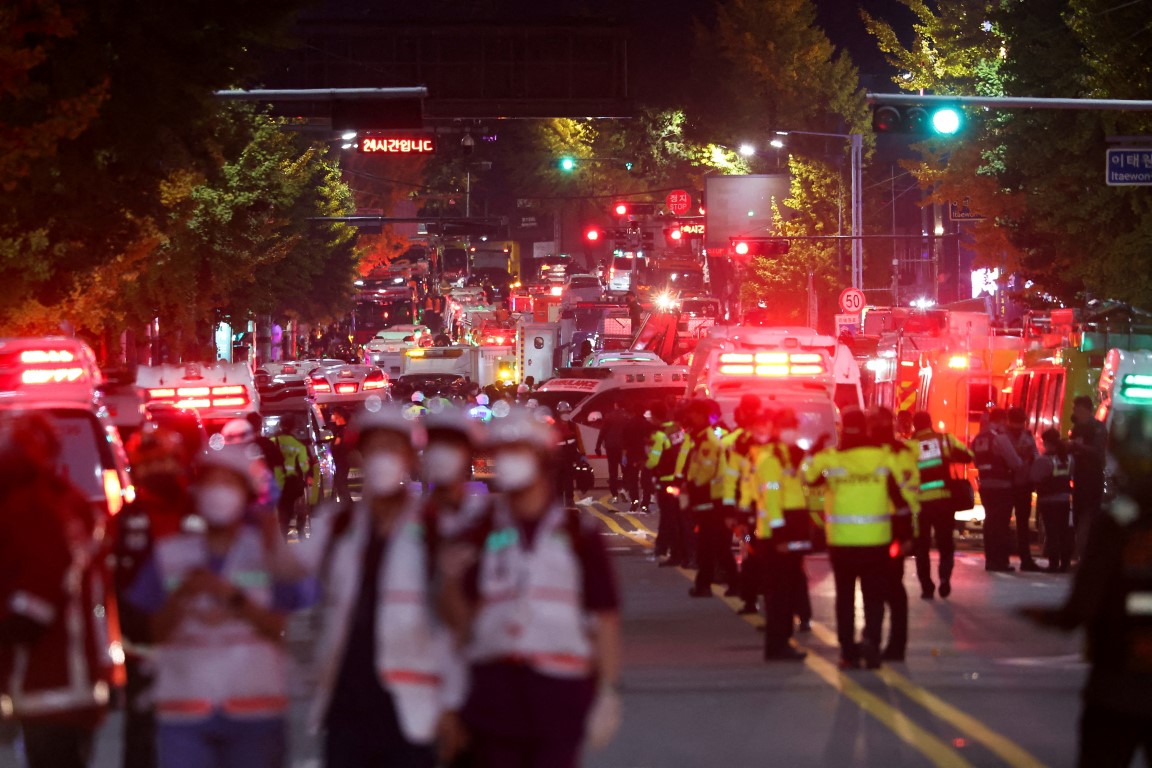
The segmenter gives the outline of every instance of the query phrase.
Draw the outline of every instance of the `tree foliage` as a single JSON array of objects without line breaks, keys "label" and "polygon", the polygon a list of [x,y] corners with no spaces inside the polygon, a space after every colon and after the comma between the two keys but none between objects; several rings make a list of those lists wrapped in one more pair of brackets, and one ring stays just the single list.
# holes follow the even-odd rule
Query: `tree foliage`
[{"label": "tree foliage", "polygon": [[[1152,306],[1152,286],[1146,278],[1152,259],[1146,244],[1152,237],[1152,204],[1144,190],[1106,187],[1102,179],[1108,136],[1148,134],[1152,124],[1146,113],[1051,110],[971,110],[967,134],[957,141],[925,143],[923,159],[912,168],[923,186],[939,201],[967,198],[987,218],[973,229],[974,246],[985,266],[1007,266],[1030,299],[1078,303],[1086,292]],[[1116,4],[1102,0],[1004,0],[1000,2],[962,0],[933,7],[918,0],[904,0],[918,18],[915,41],[905,48],[885,23],[865,18],[891,63],[908,76],[895,79],[902,87],[965,95],[1078,98],[1144,98],[1152,85],[1152,73],[1146,53],[1152,43],[1152,32],[1141,4]]]}]

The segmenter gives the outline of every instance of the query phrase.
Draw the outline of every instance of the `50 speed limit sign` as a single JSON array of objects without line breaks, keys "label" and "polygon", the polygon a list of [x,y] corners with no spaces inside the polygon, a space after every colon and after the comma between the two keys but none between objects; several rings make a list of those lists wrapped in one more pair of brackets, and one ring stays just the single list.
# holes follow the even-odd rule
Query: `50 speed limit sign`
[{"label": "50 speed limit sign", "polygon": [[843,313],[857,314],[861,312],[865,305],[865,295],[860,289],[854,288],[845,288],[839,296],[839,305]]}]

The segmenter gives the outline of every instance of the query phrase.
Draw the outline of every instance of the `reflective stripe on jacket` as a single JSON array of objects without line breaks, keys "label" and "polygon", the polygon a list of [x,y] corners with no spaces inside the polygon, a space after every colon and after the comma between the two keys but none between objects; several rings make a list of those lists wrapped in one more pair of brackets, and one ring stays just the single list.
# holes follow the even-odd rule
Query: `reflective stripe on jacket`
[{"label": "reflective stripe on jacket", "polygon": [[826,503],[825,525],[828,544],[834,546],[873,546],[886,545],[893,540],[893,516],[889,483],[894,471],[890,452],[883,448],[872,446],[863,446],[845,450],[829,449],[816,454],[804,467],[803,474],[807,483],[826,483],[829,497]]}]

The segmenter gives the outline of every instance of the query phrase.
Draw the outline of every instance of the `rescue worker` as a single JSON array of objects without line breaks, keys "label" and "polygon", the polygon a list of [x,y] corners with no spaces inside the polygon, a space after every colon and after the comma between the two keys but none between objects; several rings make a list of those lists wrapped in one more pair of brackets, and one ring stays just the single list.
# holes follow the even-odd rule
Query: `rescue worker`
[{"label": "rescue worker", "polygon": [[152,557],[143,567],[127,595],[130,604],[151,614],[156,675],[154,698],[158,722],[158,756],[164,768],[208,768],[225,764],[275,768],[286,764],[287,660],[283,635],[287,614],[308,604],[310,597],[300,570],[287,568],[274,516],[255,512],[262,458],[254,446],[230,445],[208,451],[200,460],[193,494],[195,509],[205,528],[171,536],[157,542]]},{"label": "rescue worker", "polygon": [[1020,571],[1039,571],[1040,567],[1035,562],[1031,553],[1031,527],[1033,484],[1030,478],[1031,467],[1038,455],[1035,438],[1026,429],[1026,416],[1023,408],[1013,407],[1008,409],[1006,433],[1021,461],[1021,466],[1015,470],[1013,478],[1012,501],[1012,513],[1015,520],[1016,548],[1020,563]]},{"label": "rescue worker", "polygon": [[471,663],[471,691],[463,713],[479,768],[572,768],[578,764],[582,741],[594,747],[606,744],[619,725],[620,703],[617,688],[620,658],[619,603],[612,566],[596,529],[581,524],[578,511],[560,505],[549,470],[560,460],[556,434],[539,413],[513,407],[508,415],[494,419],[488,434],[495,464],[494,485],[503,495],[490,513],[445,560],[443,607],[467,645],[467,656]]},{"label": "rescue worker", "polygon": [[803,488],[797,486],[798,479],[792,470],[792,482],[786,480],[787,469],[782,461],[787,452],[775,439],[778,435],[774,424],[778,418],[776,414],[758,410],[749,417],[750,446],[742,467],[744,475],[743,494],[751,494],[751,504],[740,503],[755,510],[754,560],[751,574],[744,572],[742,576],[759,573],[757,580],[764,597],[765,636],[764,657],[766,661],[801,661],[807,655],[790,644],[793,633],[794,595],[803,576],[801,561],[786,529],[785,506],[798,503],[791,495],[799,491],[803,508]]},{"label": "rescue worker", "polygon": [[402,409],[388,406],[359,414],[353,424],[355,449],[361,456],[364,478],[363,499],[326,506],[317,519],[305,552],[321,586],[320,619],[314,662],[318,680],[309,716],[310,727],[323,730],[325,764],[330,768],[367,766],[429,768],[452,757],[461,742],[456,712],[464,696],[464,669],[453,649],[453,635],[434,615],[435,592],[430,588],[435,574],[440,529],[421,498],[406,486],[415,469],[421,426]]},{"label": "rescue worker", "polygon": [[[912,521],[896,478],[897,469],[889,451],[869,442],[866,415],[856,407],[848,407],[842,413],[842,432],[839,446],[816,453],[803,467],[805,482],[827,486],[825,527],[835,586],[835,610],[842,669],[857,668],[862,660],[870,670],[881,665],[881,635],[886,585],[890,576],[890,546],[895,542],[900,552],[911,547]],[[863,640],[857,644],[855,632],[855,594],[858,581],[863,596],[864,612]]]},{"label": "rescue worker", "polygon": [[619,400],[613,401],[607,413],[603,415],[594,451],[597,455],[603,452],[606,457],[609,487],[613,504],[620,500],[621,488],[620,481],[627,430],[630,420],[630,415]]},{"label": "rescue worker", "polygon": [[273,468],[277,485],[280,490],[278,504],[278,517],[282,534],[288,536],[295,521],[298,537],[303,538],[305,534],[306,516],[296,514],[297,502],[304,496],[307,480],[312,476],[313,466],[307,447],[295,436],[297,421],[293,414],[287,413],[281,416],[279,424],[279,434],[273,439],[283,458],[283,463]]},{"label": "rescue worker", "polygon": [[425,399],[425,395],[418,391],[413,393],[410,398],[410,404],[404,409],[404,413],[407,418],[414,420],[421,418],[425,413],[427,409],[424,403]]},{"label": "rescue worker", "polygon": [[82,768],[90,763],[95,733],[109,705],[109,675],[106,610],[99,596],[107,589],[102,525],[95,519],[89,502],[57,468],[61,444],[48,418],[34,413],[0,419],[0,711],[20,725],[28,768]]},{"label": "rescue worker", "polygon": [[711,405],[708,401],[696,399],[686,403],[684,417],[686,433],[677,461],[676,475],[681,481],[681,506],[687,516],[689,535],[695,529],[697,569],[694,585],[689,591],[691,597],[712,597],[711,587],[718,567],[727,563],[720,561],[731,559],[731,532],[727,526],[715,495],[715,487],[723,481],[727,471],[723,446],[711,423]]},{"label": "rescue worker", "polygon": [[576,428],[571,422],[571,405],[565,401],[560,401],[556,407],[555,433],[557,441],[557,453],[559,460],[557,470],[554,476],[557,485],[558,497],[565,506],[573,506],[575,497],[575,465],[583,459],[584,452],[582,448],[579,434]]},{"label": "rescue worker", "polygon": [[1074,460],[1073,471],[1072,513],[1078,554],[1082,552],[1086,543],[1088,530],[1092,522],[1100,513],[1103,500],[1107,430],[1102,423],[1096,420],[1093,403],[1090,397],[1081,395],[1074,399],[1072,416],[1073,426],[1070,435],[1070,452]]},{"label": "rescue worker", "polygon": [[1083,693],[1078,763],[1079,768],[1127,768],[1141,747],[1146,761],[1152,758],[1152,611],[1148,611],[1148,596],[1152,591],[1152,570],[1147,566],[1152,558],[1152,422],[1144,409],[1113,413],[1108,450],[1117,467],[1117,496],[1091,525],[1086,546],[1066,602],[1059,608],[1025,608],[1024,615],[1042,624],[1065,630],[1085,627],[1091,667]]},{"label": "rescue worker", "polygon": [[1071,523],[1071,487],[1072,459],[1065,444],[1061,438],[1058,430],[1051,428],[1042,433],[1043,452],[1034,463],[1031,470],[1031,479],[1036,489],[1037,499],[1037,515],[1043,527],[1045,537],[1044,546],[1047,563],[1046,571],[1050,573],[1063,573],[1069,570],[1075,546],[1073,529]]},{"label": "rescue worker", "polygon": [[1000,408],[994,408],[989,412],[987,421],[973,440],[972,451],[979,475],[979,489],[985,512],[984,535],[985,570],[991,572],[1011,572],[1015,570],[1010,564],[1010,525],[1013,497],[1013,480],[1016,471],[1022,464],[1012,443],[1005,433],[1006,423],[1006,412]]},{"label": "rescue worker", "polygon": [[[913,542],[916,523],[920,510],[918,497],[920,482],[917,454],[896,435],[894,415],[890,409],[880,407],[868,412],[869,439],[890,452],[896,478],[902,493],[904,504],[911,512],[913,524]],[[889,639],[881,654],[882,661],[905,661],[908,636],[908,596],[904,585],[905,559],[912,551],[902,551],[899,545],[890,551],[888,580],[885,599],[890,615]]]},{"label": "rescue worker", "polygon": [[426,438],[420,462],[426,504],[439,521],[440,532],[446,538],[454,538],[475,523],[487,508],[486,486],[481,482],[471,483],[473,455],[483,447],[482,423],[470,418],[462,409],[445,408],[437,411],[430,411],[423,421]]},{"label": "rescue worker", "polygon": [[761,416],[761,401],[757,395],[744,395],[734,410],[735,428],[720,439],[726,453],[727,472],[724,482],[730,484],[721,495],[735,501],[735,532],[745,551],[740,563],[739,582],[739,595],[744,602],[740,614],[752,614],[757,612],[756,604],[763,587],[765,564],[756,536],[755,503],[751,466],[752,460],[751,453],[755,444],[753,431]]},{"label": "rescue worker", "polygon": [[333,434],[330,450],[333,462],[334,473],[333,478],[333,495],[336,501],[347,501],[351,500],[349,485],[350,461],[350,450],[347,443],[346,436],[349,419],[349,414],[343,407],[337,407],[332,410],[329,420],[329,427]]},{"label": "rescue worker", "polygon": [[811,631],[812,610],[804,561],[806,554],[812,550],[815,527],[822,524],[823,496],[805,485],[801,472],[806,452],[800,445],[799,421],[794,411],[785,409],[775,412],[772,442],[783,471],[781,494],[785,524],[783,534],[788,546],[789,556],[795,560],[791,604],[799,632]]},{"label": "rescue worker", "polygon": [[951,593],[951,575],[954,569],[955,535],[955,506],[949,491],[950,465],[972,461],[972,456],[963,444],[950,433],[938,433],[933,430],[931,416],[925,411],[918,411],[913,416],[914,434],[907,444],[916,454],[919,477],[919,511],[914,549],[917,575],[921,586],[921,599],[934,600],[937,586],[932,580],[930,550],[934,541],[939,554],[938,574],[940,597],[947,598]]},{"label": "rescue worker", "polygon": [[119,620],[125,653],[126,681],[125,687],[123,764],[125,768],[150,768],[156,765],[156,730],[151,688],[154,681],[154,672],[150,656],[151,634],[148,615],[134,607],[127,599],[127,591],[135,581],[142,566],[151,559],[156,542],[181,532],[193,509],[189,487],[189,469],[192,459],[179,434],[168,430],[146,428],[132,437],[127,447],[136,496],[112,520],[112,536]]},{"label": "rescue worker", "polygon": [[660,516],[654,548],[659,567],[675,567],[686,566],[688,562],[686,535],[680,510],[679,489],[676,483],[676,465],[685,435],[683,430],[676,421],[670,418],[667,406],[663,402],[652,405],[652,420],[656,425],[650,436],[647,449],[646,470],[653,476],[656,487],[656,499]]}]

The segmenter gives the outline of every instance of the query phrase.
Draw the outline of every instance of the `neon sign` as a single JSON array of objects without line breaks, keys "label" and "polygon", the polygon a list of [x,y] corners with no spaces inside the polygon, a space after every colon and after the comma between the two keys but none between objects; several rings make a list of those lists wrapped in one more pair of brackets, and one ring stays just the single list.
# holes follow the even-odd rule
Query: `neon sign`
[{"label": "neon sign", "polygon": [[433,135],[420,135],[390,136],[368,136],[360,138],[357,143],[358,152],[369,154],[409,155],[416,154],[434,154],[436,150],[435,139]]}]

